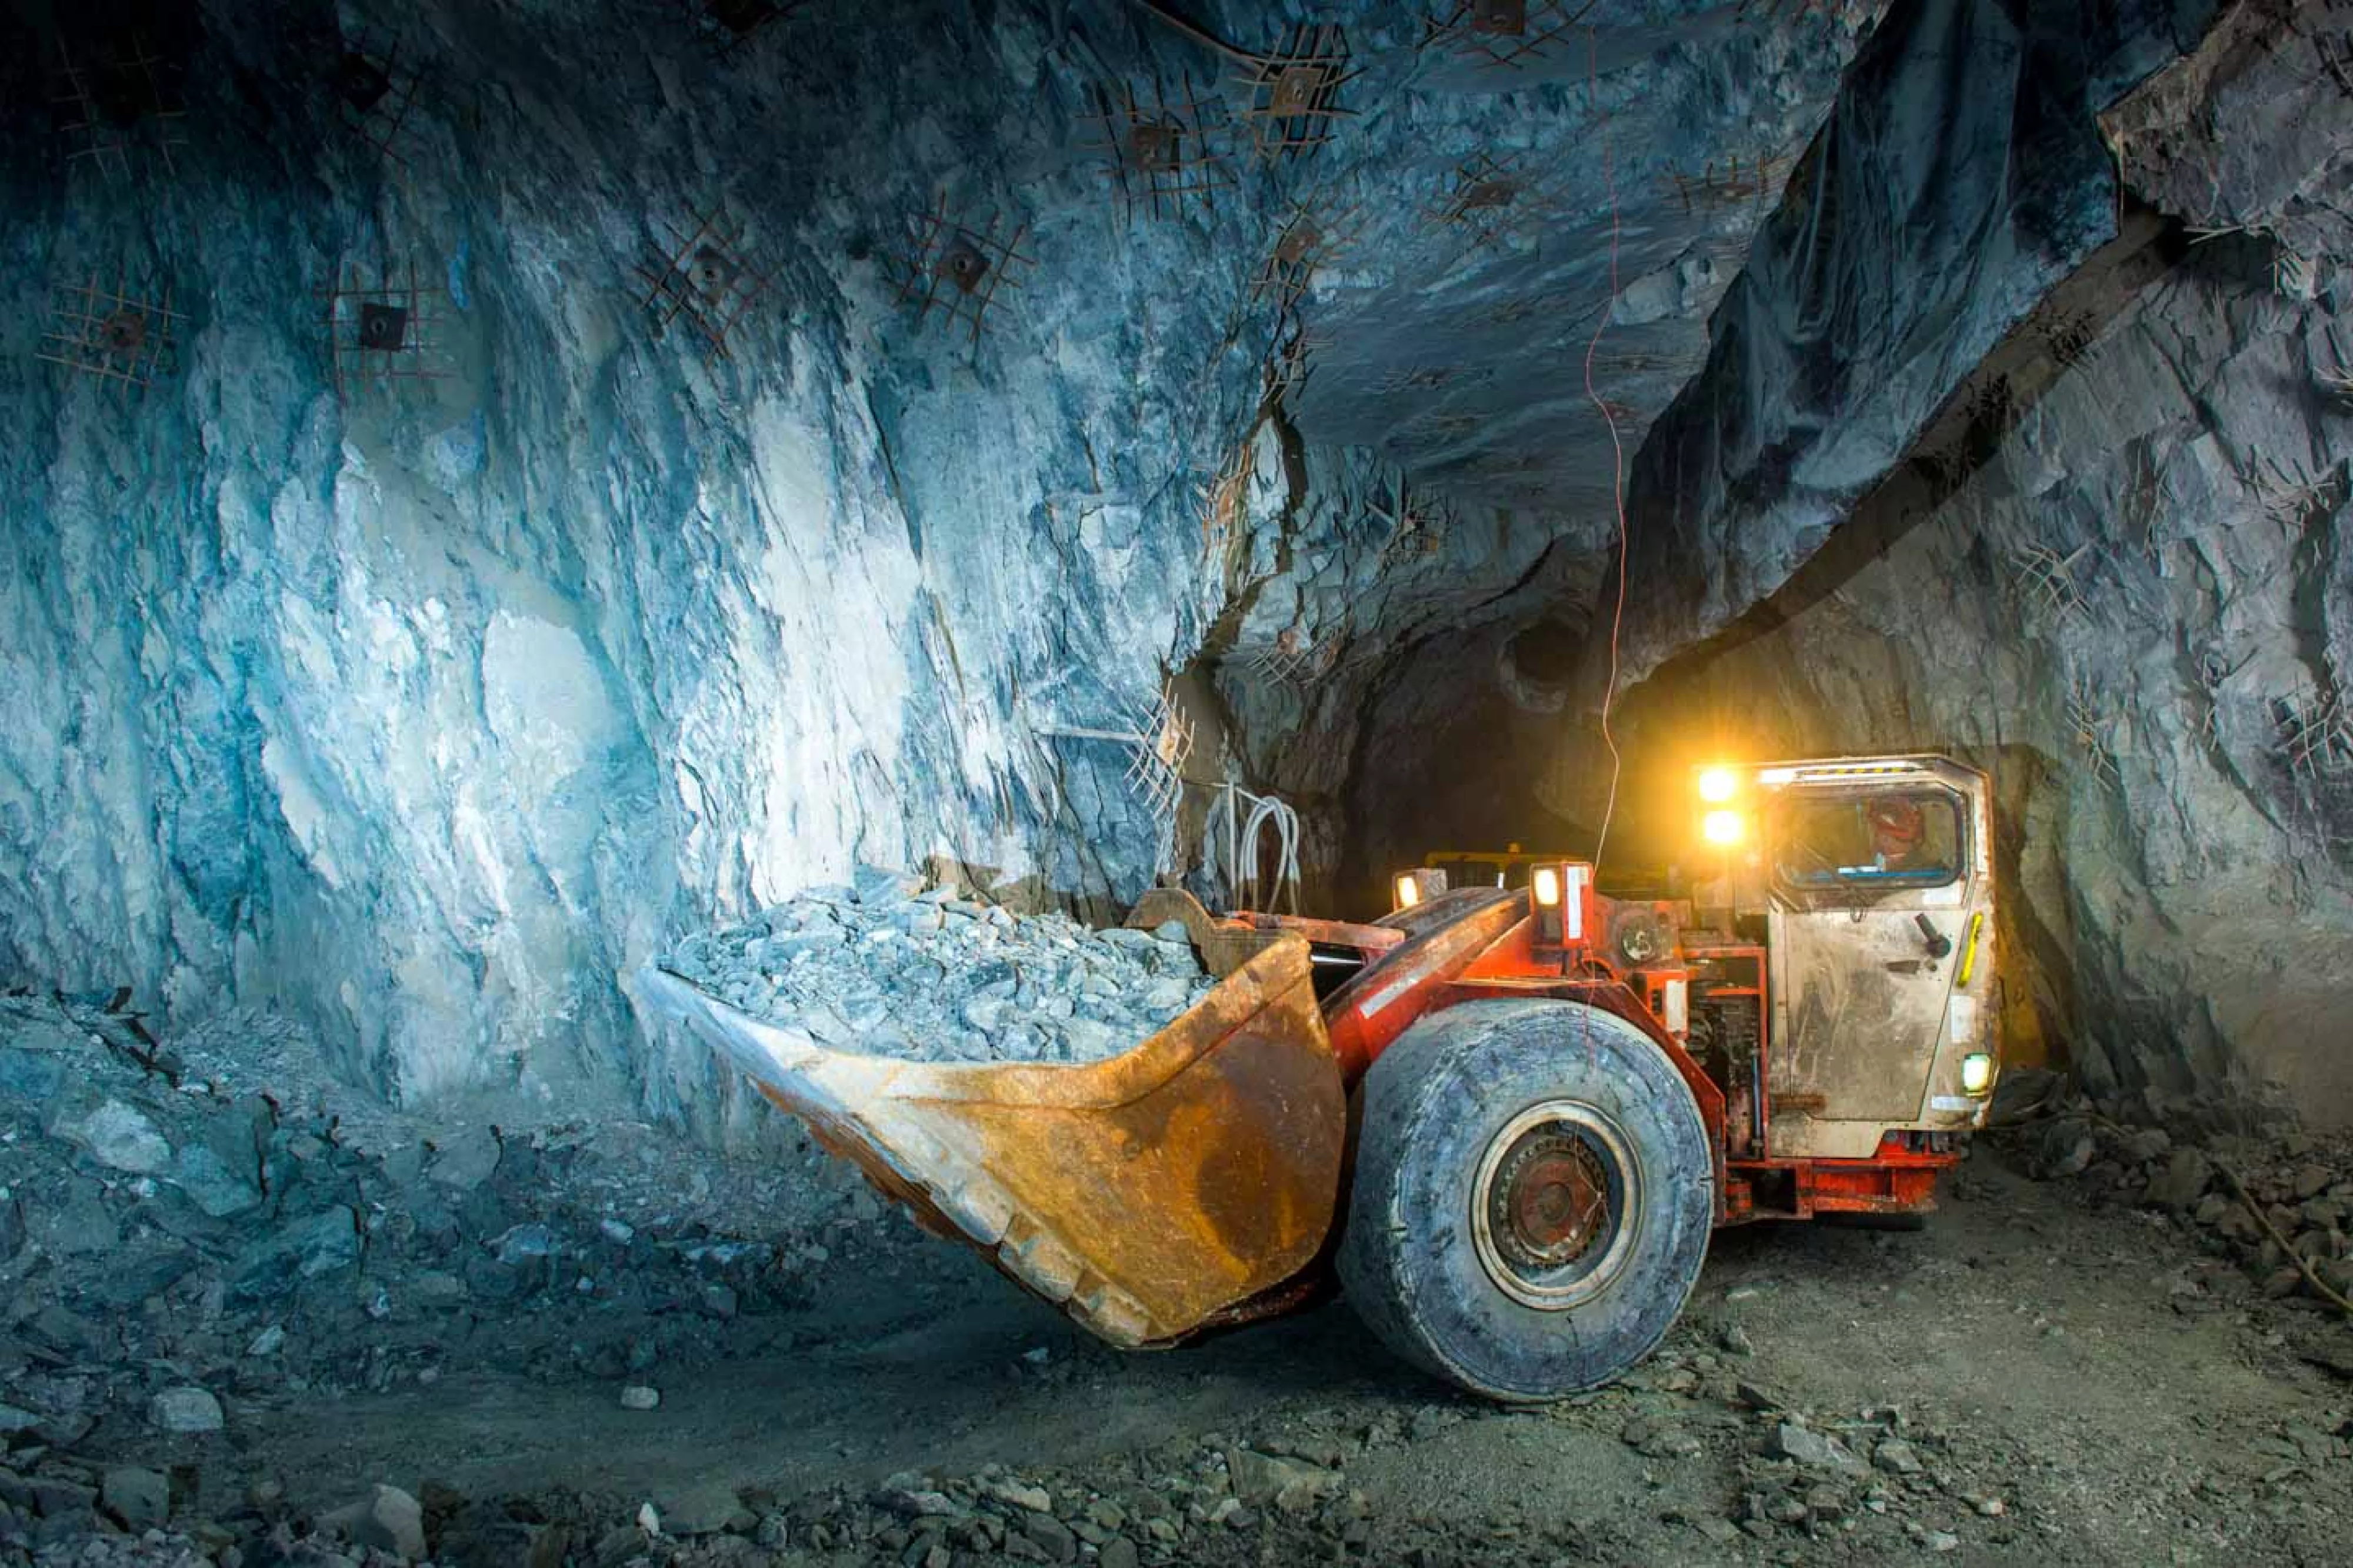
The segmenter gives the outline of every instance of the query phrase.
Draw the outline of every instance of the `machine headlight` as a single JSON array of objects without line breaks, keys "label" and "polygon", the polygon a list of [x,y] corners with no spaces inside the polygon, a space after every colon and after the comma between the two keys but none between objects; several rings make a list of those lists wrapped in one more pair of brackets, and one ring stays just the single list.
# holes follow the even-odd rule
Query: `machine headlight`
[{"label": "machine headlight", "polygon": [[1726,847],[1739,843],[1745,834],[1745,823],[1740,812],[1725,809],[1707,811],[1702,821],[1702,836],[1710,844]]},{"label": "machine headlight", "polygon": [[1961,1087],[1965,1094],[1974,1096],[1985,1094],[1992,1085],[1994,1071],[1994,1058],[1988,1053],[1978,1052],[1965,1055],[1961,1063]]},{"label": "machine headlight", "polygon": [[1541,866],[1533,870],[1532,881],[1535,901],[1541,908],[1555,908],[1560,904],[1562,894],[1561,876],[1557,868],[1550,866]]},{"label": "machine headlight", "polygon": [[1722,805],[1733,799],[1738,789],[1738,776],[1730,767],[1715,766],[1704,769],[1697,777],[1697,791],[1702,801],[1711,805]]},{"label": "machine headlight", "polygon": [[1441,867],[1419,866],[1396,874],[1393,883],[1394,906],[1397,910],[1407,910],[1447,893],[1451,886],[1448,872]]}]

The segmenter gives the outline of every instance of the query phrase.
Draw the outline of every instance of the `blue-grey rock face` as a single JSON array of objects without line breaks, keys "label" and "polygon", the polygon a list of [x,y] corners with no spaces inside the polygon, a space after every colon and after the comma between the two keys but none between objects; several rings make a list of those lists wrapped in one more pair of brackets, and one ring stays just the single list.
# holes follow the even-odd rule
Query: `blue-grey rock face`
[{"label": "blue-grey rock face", "polygon": [[[2288,125],[2227,71],[2179,89],[2224,136],[2172,140],[2180,104],[2103,128],[2095,119],[2202,32],[2213,5],[1531,5],[1522,34],[1479,34],[1461,8],[902,5],[780,17],[740,37],[699,8],[437,3],[380,33],[356,13],[215,5],[155,40],[164,85],[104,86],[121,41],[73,13],[9,33],[13,97],[99,80],[106,111],[0,135],[0,279],[16,330],[1,359],[0,976],[84,992],[125,985],[175,1023],[261,1003],[305,1019],[348,1077],[396,1095],[644,1105],[727,1131],[748,1110],[699,1048],[641,1024],[623,978],[681,935],[874,866],[948,861],[1023,905],[1116,906],[1159,876],[1218,885],[1216,787],[1229,782],[1293,803],[1310,902],[1511,794],[1556,806],[1496,837],[1556,837],[1600,777],[1591,747],[1558,754],[1594,688],[1574,668],[1612,579],[1621,474],[1634,527],[1625,669],[1638,675],[1769,595],[1894,466],[1984,353],[2115,228],[2115,180],[2190,220],[2304,237],[2323,184],[2232,150]],[[246,1191],[185,1150],[167,1176],[231,1209]],[[2200,837],[2147,830],[2114,853],[2163,872]],[[2183,379],[2247,363],[2249,337],[2187,344]],[[1308,71],[1304,111],[1274,111],[1283,69]],[[109,1150],[143,1160],[135,1129],[97,1127]],[[2296,158],[2338,144],[2296,121]]]},{"label": "blue-grey rock face", "polygon": [[[2156,1114],[2227,1117],[2282,1087],[2312,1121],[2340,1124],[2353,1108],[2353,1062],[2340,1047],[2338,979],[2353,949],[2353,744],[2334,702],[2345,660],[2347,443],[2339,420],[2298,405],[2334,311],[2273,295],[2267,279],[2213,252],[2195,270],[2149,288],[2039,403],[2008,449],[1894,548],[1805,615],[1718,661],[1718,689],[1766,750],[1808,754],[1937,745],[1989,768],[1999,787],[2013,1047],[2031,1053],[2039,1034],[2108,1092],[2149,1091]],[[1699,721],[1689,708],[1651,732]]]},{"label": "blue-grey rock face", "polygon": [[[1117,901],[1165,871],[1199,871],[1202,795],[1189,785],[1174,835],[1125,783],[1133,750],[1079,731],[1132,728],[1176,670],[1199,737],[1187,773],[1302,796],[1310,877],[1329,871],[1358,722],[1396,658],[1546,567],[1561,583],[1589,568],[1611,447],[1577,360],[1609,310],[1599,381],[1626,447],[1666,399],[1873,7],[1761,20],[1736,5],[1651,3],[1577,32],[1544,5],[1511,58],[1390,8],[1340,6],[1330,18],[1207,6],[1184,26],[1136,6],[891,7],[782,18],[739,40],[690,7],[408,6],[395,34],[307,8],[210,5],[154,40],[161,77],[90,125],[15,123],[0,145],[9,216],[0,269],[16,331],[0,367],[6,567],[0,574],[0,973],[77,990],[126,985],[175,1019],[275,1001],[310,1021],[349,1074],[410,1100],[485,1087],[727,1107],[700,1051],[643,1037],[621,979],[677,934],[873,863],[948,858],[1050,899]],[[107,75],[124,42],[69,12],[9,32],[13,98]],[[1270,120],[1263,78],[1311,19],[1346,26],[1330,119]],[[1128,103],[1177,124],[1174,188],[1131,135]],[[1327,238],[1285,260],[1277,243],[1302,207],[1324,215]]]},{"label": "blue-grey rock face", "polygon": [[2338,982],[2353,949],[2353,738],[2342,696],[2352,649],[2347,509],[2353,453],[2343,417],[2348,222],[2316,198],[2353,146],[2353,106],[2316,62],[2317,5],[2290,17],[2253,6],[2232,12],[2188,59],[2150,79],[2106,116],[2126,186],[2206,237],[2176,241],[2168,264],[2108,302],[2108,323],[2072,342],[2051,384],[2012,418],[1986,460],[1883,552],[1815,595],[1785,624],[1735,644],[1641,717],[1645,740],[1726,732],[1762,753],[1948,748],[1990,770],[2000,795],[1997,866],[2005,897],[2003,969],[2014,1047],[2068,1056],[2091,1085],[2158,1119],[2228,1123],[2268,1099],[2325,1126],[2353,1119],[2353,1058],[2344,1050]]},{"label": "blue-grey rock face", "polygon": [[1630,679],[1722,628],[1778,589],[1905,456],[1971,371],[2073,268],[2117,231],[2114,160],[2097,117],[2138,82],[2195,44],[2216,9],[2210,4],[1989,5],[1963,0],[1894,6],[1862,54],[1831,116],[1714,321],[1710,358],[1646,445],[1636,474],[1629,562],[1636,582],[1617,652]]}]

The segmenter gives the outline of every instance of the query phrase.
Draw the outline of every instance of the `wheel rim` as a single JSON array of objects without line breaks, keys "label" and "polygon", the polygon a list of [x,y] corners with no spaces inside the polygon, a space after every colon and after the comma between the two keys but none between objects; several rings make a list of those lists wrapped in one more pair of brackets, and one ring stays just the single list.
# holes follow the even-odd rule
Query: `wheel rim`
[{"label": "wheel rim", "polygon": [[1476,1256],[1495,1287],[1525,1305],[1546,1310],[1567,1310],[1609,1288],[1631,1255],[1641,1225],[1641,1173],[1630,1144],[1613,1120],[1589,1103],[1563,1100],[1541,1102],[1519,1112],[1488,1142],[1472,1189],[1472,1217]]}]

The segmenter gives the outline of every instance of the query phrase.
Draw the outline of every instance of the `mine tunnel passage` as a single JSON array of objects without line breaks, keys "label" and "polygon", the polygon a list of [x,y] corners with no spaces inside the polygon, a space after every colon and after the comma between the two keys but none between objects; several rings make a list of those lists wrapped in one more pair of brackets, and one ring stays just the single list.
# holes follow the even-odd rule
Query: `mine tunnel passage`
[{"label": "mine tunnel passage", "polygon": [[0,343],[0,1563],[909,1565],[1726,1560],[2337,1561],[2347,1536],[2353,1065],[2339,1018],[2353,930],[2346,219],[2328,195],[2353,141],[2346,27],[2325,0],[1679,0],[1247,6],[1223,0],[483,5],[100,0],[0,16],[1,151],[16,331]]}]

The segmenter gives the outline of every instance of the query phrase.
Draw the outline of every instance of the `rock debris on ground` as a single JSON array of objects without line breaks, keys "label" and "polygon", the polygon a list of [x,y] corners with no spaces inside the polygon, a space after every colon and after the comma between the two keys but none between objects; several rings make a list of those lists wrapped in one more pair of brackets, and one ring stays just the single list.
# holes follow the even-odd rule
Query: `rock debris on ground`
[{"label": "rock debris on ground", "polygon": [[2101,1200],[2130,1204],[2172,1215],[2196,1228],[2244,1264],[2267,1296],[2327,1301],[2327,1293],[2353,1300],[2353,1140],[2323,1141],[2287,1126],[2265,1137],[2211,1130],[2174,1118],[2172,1131],[2157,1121],[2168,1108],[2163,1099],[2134,1108],[2144,1120],[2127,1121],[2124,1107],[2105,1112],[2086,1100],[2063,1096],[2054,1086],[2027,1131],[2033,1169],[2041,1177],[2078,1179]]},{"label": "rock debris on ground", "polygon": [[[2233,1175],[2313,1273],[2340,1279],[2353,1163],[2344,1147],[2284,1129],[2258,1139],[2052,1096],[2015,1132],[1980,1141],[1924,1235],[1760,1226],[1719,1234],[1699,1292],[1658,1353],[1620,1384],[1543,1410],[1503,1410],[1461,1398],[1378,1355],[1344,1306],[1162,1356],[1124,1355],[1095,1343],[959,1251],[919,1240],[860,1193],[818,1224],[778,1222],[784,1194],[707,1152],[618,1125],[410,1134],[386,1111],[360,1149],[336,1119],[208,1079],[103,1001],[0,999],[0,1564],[70,1568],[779,1568],[1032,1563],[1129,1568],[1319,1562],[1591,1563],[2337,1562],[2353,1521],[2353,1335],[2234,1194]],[[922,902],[903,893],[841,907],[871,912]]]},{"label": "rock debris on ground", "polygon": [[691,937],[666,961],[669,968],[746,1014],[805,1032],[821,1044],[841,1051],[927,1059],[1084,1063],[1115,1055],[1141,1042],[1206,994],[1211,985],[1179,921],[1153,931],[1094,930],[1056,912],[1023,917],[906,873],[861,868],[853,886],[813,889],[744,924]]}]

